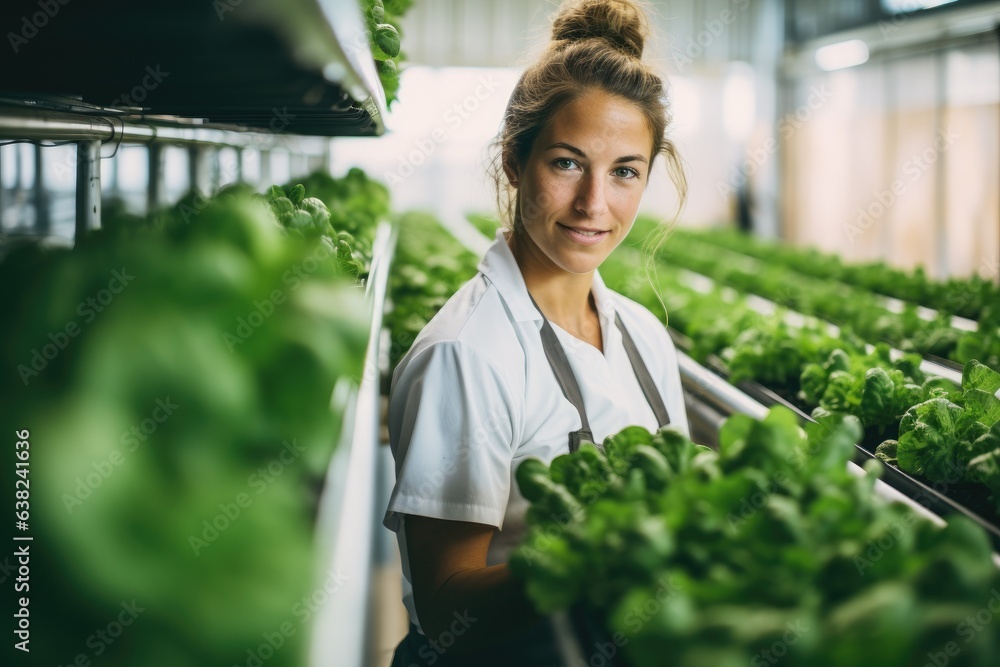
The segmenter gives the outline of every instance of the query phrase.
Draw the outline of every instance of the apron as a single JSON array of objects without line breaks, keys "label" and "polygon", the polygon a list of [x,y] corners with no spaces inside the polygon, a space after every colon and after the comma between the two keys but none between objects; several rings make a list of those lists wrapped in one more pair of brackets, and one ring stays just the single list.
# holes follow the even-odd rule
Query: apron
[{"label": "apron", "polygon": [[[577,451],[582,442],[594,442],[593,436],[585,409],[581,391],[568,360],[555,332],[537,304],[529,293],[532,303],[543,317],[543,323],[540,333],[545,353],[557,381],[565,397],[578,411],[581,422],[581,429],[568,433],[570,453]],[[661,428],[670,424],[669,413],[641,356],[638,349],[620,317],[616,311],[615,321],[622,337],[622,342],[639,385],[658,423]]]},{"label": "apron", "polygon": [[[563,663],[551,622],[548,618],[542,618],[537,623],[502,643],[472,654],[450,656],[439,642],[432,642],[411,623],[408,634],[396,648],[391,667],[491,667],[560,667]],[[568,434],[569,452],[576,452],[582,442],[594,442],[580,388],[561,343],[551,325],[529,293],[532,302],[544,319],[540,333],[544,351],[563,394],[579,413],[582,428]],[[616,325],[622,336],[623,345],[641,389],[661,428],[670,424],[669,413],[637,348],[620,317],[616,311]]]}]

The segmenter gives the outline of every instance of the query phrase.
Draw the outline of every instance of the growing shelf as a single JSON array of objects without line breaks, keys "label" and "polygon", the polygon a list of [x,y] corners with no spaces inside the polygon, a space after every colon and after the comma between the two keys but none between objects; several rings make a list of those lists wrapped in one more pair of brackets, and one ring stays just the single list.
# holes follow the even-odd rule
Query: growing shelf
[{"label": "growing shelf", "polygon": [[335,392],[334,401],[348,403],[341,440],[329,468],[317,520],[317,541],[320,567],[316,577],[317,591],[326,590],[328,599],[316,616],[315,627],[323,629],[314,633],[309,664],[317,667],[334,664],[359,667],[370,663],[366,654],[368,633],[357,633],[357,627],[343,621],[353,618],[367,619],[371,597],[372,565],[376,504],[375,500],[377,451],[380,431],[379,395],[380,359],[384,354],[381,332],[389,272],[396,240],[395,231],[389,223],[381,223],[376,233],[366,296],[372,318],[361,381],[356,392]]},{"label": "growing shelf", "polygon": [[231,126],[268,132],[325,136],[378,135],[384,131],[385,99],[372,58],[361,13],[356,3],[327,0],[221,0],[212,3],[186,0],[170,3],[138,3],[117,0],[101,3],[55,3],[51,15],[38,18],[39,4],[17,0],[0,8],[3,25],[20,27],[11,49],[4,52],[4,96],[22,106],[153,124],[170,117],[196,119],[204,125]]}]

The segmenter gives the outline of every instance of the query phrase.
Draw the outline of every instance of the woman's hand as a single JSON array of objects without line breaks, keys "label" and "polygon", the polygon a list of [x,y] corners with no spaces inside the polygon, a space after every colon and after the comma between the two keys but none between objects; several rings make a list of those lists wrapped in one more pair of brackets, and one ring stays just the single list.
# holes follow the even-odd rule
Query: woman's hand
[{"label": "woman's hand", "polygon": [[487,552],[496,528],[487,525],[407,515],[405,519],[405,532],[416,611],[424,634],[432,641],[436,641],[448,632],[454,637],[454,646],[447,650],[453,655],[488,647],[533,624],[539,618],[524,593],[522,581],[512,577],[507,564],[487,566]]}]

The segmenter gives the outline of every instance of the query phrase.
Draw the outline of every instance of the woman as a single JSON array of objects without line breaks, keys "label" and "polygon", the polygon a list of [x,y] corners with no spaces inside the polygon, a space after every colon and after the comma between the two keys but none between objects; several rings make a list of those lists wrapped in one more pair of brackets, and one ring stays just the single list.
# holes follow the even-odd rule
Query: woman
[{"label": "woman", "polygon": [[508,230],[500,232],[479,266],[480,273],[455,294],[427,326],[393,374],[388,424],[398,478],[383,523],[398,534],[404,578],[404,597],[412,629],[396,651],[393,665],[557,665],[558,661],[547,620],[537,616],[507,564],[508,552],[523,539],[526,504],[513,481],[516,468],[528,456],[548,461],[587,440],[599,441],[633,423],[652,429],[668,424],[688,434],[675,350],[663,326],[647,309],[606,289],[596,269],[632,228],[654,159],[662,152],[684,194],[675,148],[664,136],[668,118],[662,81],[640,60],[647,29],[642,11],[631,0],[573,0],[564,4],[554,20],[551,44],[541,58],[523,74],[510,99],[499,138],[498,193],[507,195]]}]

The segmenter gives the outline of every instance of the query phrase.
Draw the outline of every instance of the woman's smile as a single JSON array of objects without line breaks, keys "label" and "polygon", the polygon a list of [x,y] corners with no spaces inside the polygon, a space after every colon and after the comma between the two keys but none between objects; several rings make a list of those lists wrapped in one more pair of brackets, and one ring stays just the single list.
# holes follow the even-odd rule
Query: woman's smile
[{"label": "woman's smile", "polygon": [[601,230],[582,227],[574,227],[560,223],[557,224],[571,240],[584,246],[593,246],[598,244],[607,239],[610,234],[610,230]]},{"label": "woman's smile", "polygon": [[653,142],[649,127],[641,111],[631,102],[603,91],[592,90],[584,93],[558,111],[535,139],[528,159],[508,172],[519,189],[521,218],[526,239],[538,252],[531,253],[548,269],[577,275],[592,273],[627,235],[637,214],[645,187]]}]

